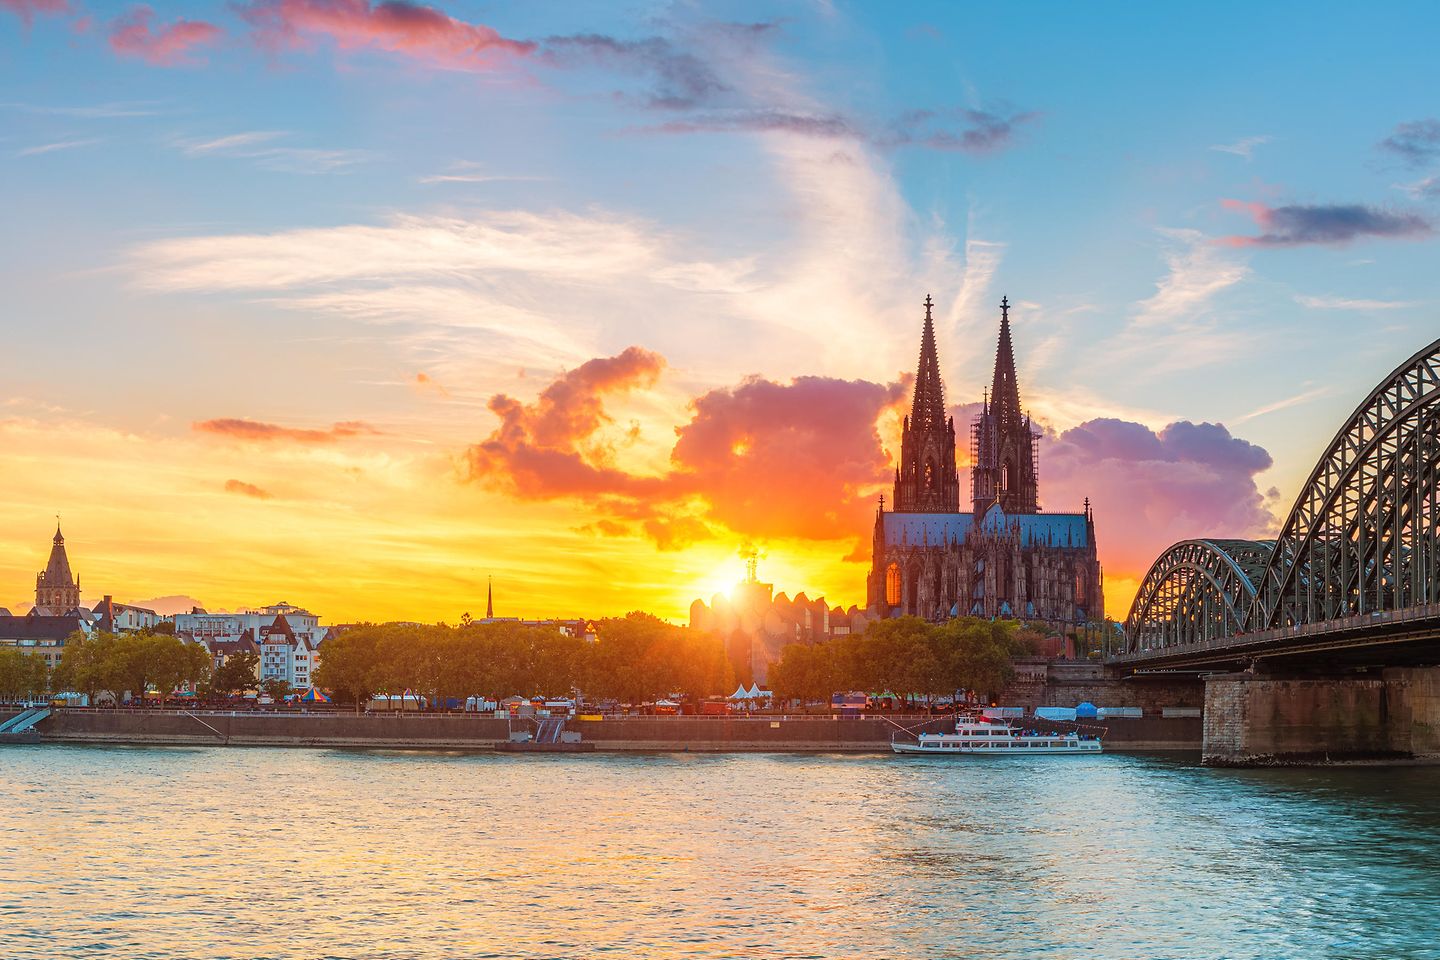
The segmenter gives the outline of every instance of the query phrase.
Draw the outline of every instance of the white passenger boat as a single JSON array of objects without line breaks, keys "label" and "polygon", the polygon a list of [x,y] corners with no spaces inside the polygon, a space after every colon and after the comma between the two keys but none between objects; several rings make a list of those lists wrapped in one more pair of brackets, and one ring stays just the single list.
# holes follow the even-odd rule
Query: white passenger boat
[{"label": "white passenger boat", "polygon": [[1100,738],[1086,736],[1076,732],[1041,734],[1015,729],[1003,721],[962,717],[957,720],[955,733],[920,733],[914,741],[892,739],[892,750],[898,754],[939,755],[944,754],[1007,755],[1030,756],[1046,754],[1098,754],[1103,751]]}]

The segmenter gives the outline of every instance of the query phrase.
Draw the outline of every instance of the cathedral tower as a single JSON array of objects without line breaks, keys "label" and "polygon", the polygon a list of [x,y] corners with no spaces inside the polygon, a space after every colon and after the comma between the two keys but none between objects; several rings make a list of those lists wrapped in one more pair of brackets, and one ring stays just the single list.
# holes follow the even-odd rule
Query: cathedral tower
[{"label": "cathedral tower", "polygon": [[895,475],[892,511],[904,513],[953,513],[959,511],[959,484],[956,460],[953,418],[947,418],[932,317],[933,302],[927,294],[922,340],[911,413],[903,423],[900,464]]},{"label": "cathedral tower", "polygon": [[62,615],[80,605],[80,583],[73,575],[68,560],[63,536],[57,521],[57,529],[52,542],[52,548],[45,570],[37,575],[35,600],[35,607],[51,611],[55,615]]},{"label": "cathedral tower", "polygon": [[1021,410],[1008,314],[1008,298],[1002,298],[1002,314],[992,386],[984,407],[972,426],[972,501],[974,514],[979,517],[992,505],[998,503],[1007,515],[1034,514],[1039,511],[1038,496],[1036,437],[1029,418]]}]

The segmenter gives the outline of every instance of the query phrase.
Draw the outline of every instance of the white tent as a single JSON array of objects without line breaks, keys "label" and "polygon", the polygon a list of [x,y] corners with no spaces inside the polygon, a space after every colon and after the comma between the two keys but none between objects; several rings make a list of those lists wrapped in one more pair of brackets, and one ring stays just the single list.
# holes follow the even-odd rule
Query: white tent
[{"label": "white tent", "polygon": [[751,699],[758,699],[763,697],[764,695],[758,686],[758,683],[753,683],[747,695],[747,697]]},{"label": "white tent", "polygon": [[749,699],[750,695],[746,690],[743,685],[737,687],[737,691],[728,698],[731,700],[740,700]]}]

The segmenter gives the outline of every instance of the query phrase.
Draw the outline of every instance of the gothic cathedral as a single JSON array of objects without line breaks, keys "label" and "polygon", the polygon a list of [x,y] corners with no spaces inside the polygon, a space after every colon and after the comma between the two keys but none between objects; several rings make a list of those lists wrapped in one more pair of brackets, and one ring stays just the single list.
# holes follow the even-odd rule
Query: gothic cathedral
[{"label": "gothic cathedral", "polygon": [[961,512],[954,420],[947,416],[931,312],[933,304],[928,295],[911,414],[904,420],[900,456],[889,511],[883,497],[875,520],[872,565],[867,588],[867,613],[873,616],[917,615],[934,621],[964,615],[1034,620],[1056,625],[1077,625],[1104,619],[1103,581],[1096,548],[1094,522],[1088,499],[1082,513],[1041,513],[1038,495],[1038,436],[1020,403],[1006,299],[1002,299],[999,339],[992,384],[981,411],[970,426],[971,485],[969,510]]}]

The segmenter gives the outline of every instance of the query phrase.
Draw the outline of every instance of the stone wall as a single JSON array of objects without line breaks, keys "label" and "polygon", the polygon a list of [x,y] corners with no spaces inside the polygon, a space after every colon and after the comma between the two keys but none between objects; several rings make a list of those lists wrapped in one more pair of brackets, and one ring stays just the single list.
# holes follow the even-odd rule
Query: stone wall
[{"label": "stone wall", "polygon": [[1250,674],[1215,675],[1207,679],[1202,758],[1206,764],[1220,766],[1250,766],[1306,764],[1413,757],[1411,730],[1413,718],[1409,694],[1412,686],[1408,678],[1386,678],[1379,675],[1281,678]]},{"label": "stone wall", "polygon": [[1108,676],[1103,664],[1097,661],[1053,661],[1036,663],[1025,659],[1016,663],[1016,677],[996,701],[999,705],[1023,707],[1028,713],[1040,706],[1073,707],[1085,701],[1100,707],[1139,706],[1147,716],[1161,714],[1164,707],[1202,707],[1205,702],[1204,682],[1195,675],[1145,675],[1118,677]]}]

